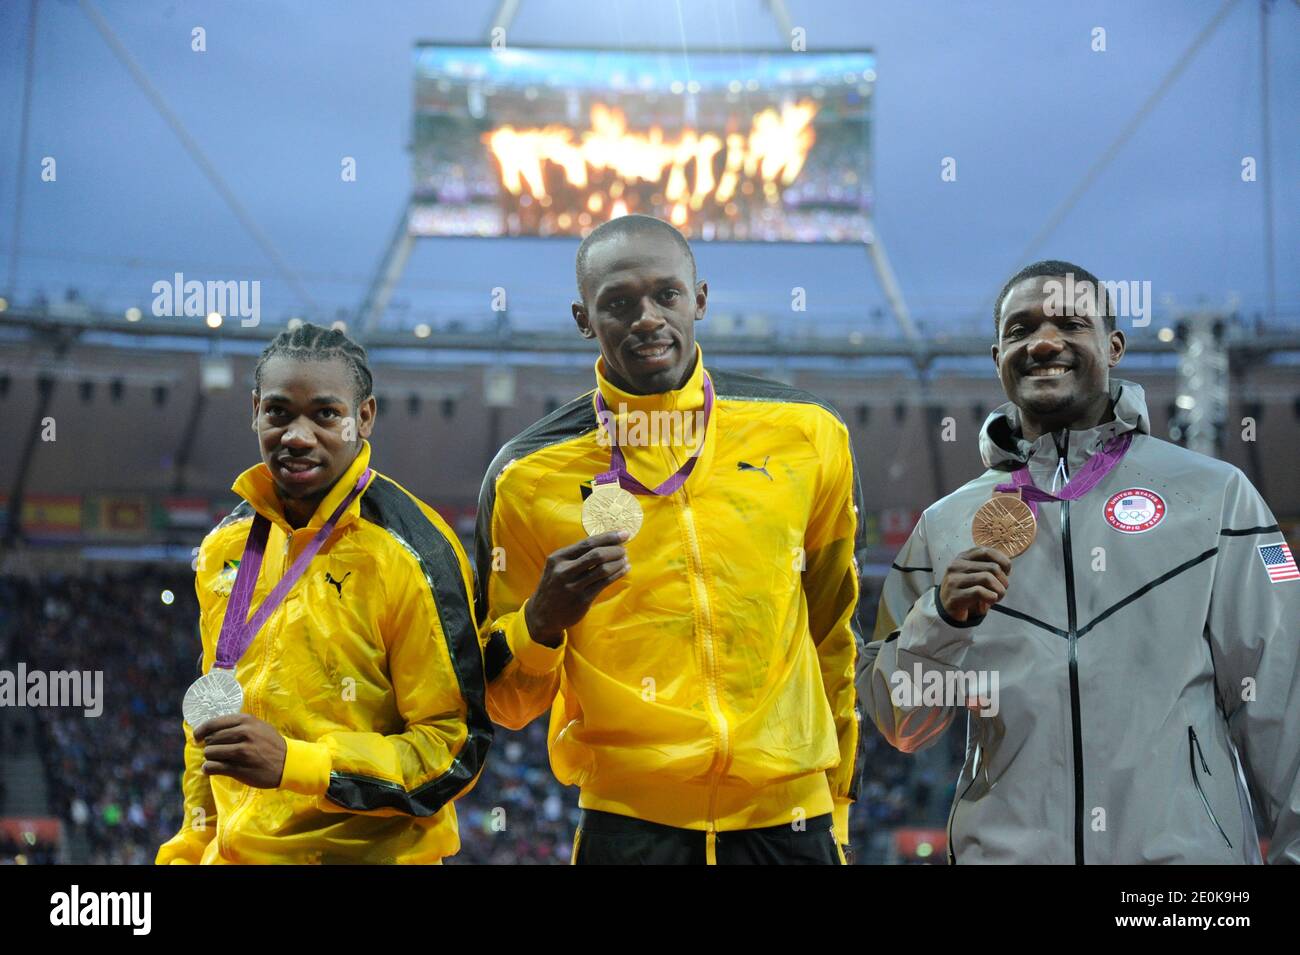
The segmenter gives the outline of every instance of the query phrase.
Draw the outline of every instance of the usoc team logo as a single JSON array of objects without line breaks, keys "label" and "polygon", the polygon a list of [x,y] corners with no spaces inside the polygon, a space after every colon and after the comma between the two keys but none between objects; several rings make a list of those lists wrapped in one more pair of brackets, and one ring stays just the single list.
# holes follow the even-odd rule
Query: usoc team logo
[{"label": "usoc team logo", "polygon": [[1126,533],[1141,533],[1156,527],[1163,519],[1166,512],[1166,504],[1162,497],[1154,492],[1143,488],[1129,488],[1112,495],[1105,504],[1104,513],[1106,521],[1116,530]]}]

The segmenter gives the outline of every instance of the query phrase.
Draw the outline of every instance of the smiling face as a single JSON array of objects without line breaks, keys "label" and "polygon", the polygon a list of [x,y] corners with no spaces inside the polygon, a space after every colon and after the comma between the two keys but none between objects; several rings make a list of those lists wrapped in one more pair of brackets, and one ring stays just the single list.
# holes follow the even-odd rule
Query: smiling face
[{"label": "smiling face", "polygon": [[373,427],[376,403],[372,395],[357,405],[357,384],[344,359],[302,360],[279,356],[268,359],[262,368],[260,391],[253,391],[253,428],[258,434],[263,460],[271,473],[287,514],[304,524],[341,475],[348,469]]},{"label": "smiling face", "polygon": [[1068,314],[1048,314],[1049,289],[1043,288],[1047,282],[1064,282],[1064,277],[1043,276],[1026,279],[1014,285],[1003,301],[999,319],[999,340],[991,351],[1006,395],[1021,411],[1024,438],[1034,440],[1041,434],[1066,428],[1081,430],[1100,424],[1109,408],[1109,369],[1117,365],[1126,350],[1123,332],[1107,330],[1105,319],[1095,307],[1051,310]]},{"label": "smiling face", "polygon": [[680,388],[691,375],[695,358],[694,323],[705,316],[708,284],[696,281],[689,256],[671,236],[647,231],[610,234],[588,249],[582,302],[572,304],[573,315],[582,336],[598,340],[608,380],[619,388],[634,394],[656,394]]}]

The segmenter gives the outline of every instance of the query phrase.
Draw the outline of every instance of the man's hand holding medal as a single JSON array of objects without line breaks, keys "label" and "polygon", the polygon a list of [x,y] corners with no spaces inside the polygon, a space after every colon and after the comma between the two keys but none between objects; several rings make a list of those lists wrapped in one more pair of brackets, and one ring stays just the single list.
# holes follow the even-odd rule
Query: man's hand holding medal
[{"label": "man's hand holding medal", "polygon": [[987,614],[991,606],[1005,597],[1009,583],[1012,559],[1025,551],[1032,543],[1036,534],[1036,518],[1030,507],[1016,494],[996,494],[976,511],[972,524],[972,538],[977,546],[959,553],[949,566],[940,587],[939,600],[945,612],[958,622],[966,622],[971,612],[980,617]]},{"label": "man's hand holding medal", "polygon": [[1006,554],[994,547],[978,546],[959,553],[949,565],[940,586],[939,598],[944,611],[949,617],[964,623],[973,612],[977,617],[987,614],[991,606],[1005,597],[1009,584],[1011,560]]},{"label": "man's hand holding medal", "polygon": [[631,537],[626,529],[595,534],[554,552],[547,559],[537,588],[525,607],[525,620],[530,636],[534,641],[553,648],[560,644],[564,630],[578,623],[586,614],[595,598],[610,584],[626,575],[630,568],[624,543]]},{"label": "man's hand holding medal", "polygon": [[249,786],[266,789],[277,788],[281,783],[287,750],[285,738],[270,724],[247,713],[238,713],[209,719],[193,730],[195,742],[204,747],[204,762],[201,769],[205,774],[229,776]]}]

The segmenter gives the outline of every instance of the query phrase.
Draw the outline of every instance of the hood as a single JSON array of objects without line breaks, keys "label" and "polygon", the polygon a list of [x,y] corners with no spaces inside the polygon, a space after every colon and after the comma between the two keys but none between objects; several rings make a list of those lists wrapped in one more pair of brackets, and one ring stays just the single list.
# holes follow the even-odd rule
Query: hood
[{"label": "hood", "polygon": [[[979,444],[982,461],[986,467],[996,470],[1011,471],[1035,459],[1056,461],[1058,454],[1052,434],[1045,434],[1033,443],[1022,438],[1019,409],[1009,401],[993,411],[982,425]],[[1110,382],[1110,393],[1113,409],[1113,419],[1094,428],[1070,433],[1070,470],[1089,457],[1112,437],[1131,431],[1149,435],[1150,429],[1144,390],[1141,385],[1113,377]]]}]

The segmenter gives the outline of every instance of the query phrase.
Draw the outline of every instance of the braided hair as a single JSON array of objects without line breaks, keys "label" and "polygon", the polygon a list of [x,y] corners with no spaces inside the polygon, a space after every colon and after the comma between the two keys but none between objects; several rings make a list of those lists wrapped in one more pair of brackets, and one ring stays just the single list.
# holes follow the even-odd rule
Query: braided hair
[{"label": "braided hair", "polygon": [[300,361],[322,361],[341,360],[348,366],[354,380],[358,406],[373,393],[373,381],[365,349],[342,332],[310,323],[304,323],[294,329],[282,331],[262,352],[254,371],[255,387],[260,393],[263,367],[268,360],[275,357],[282,357]]}]

